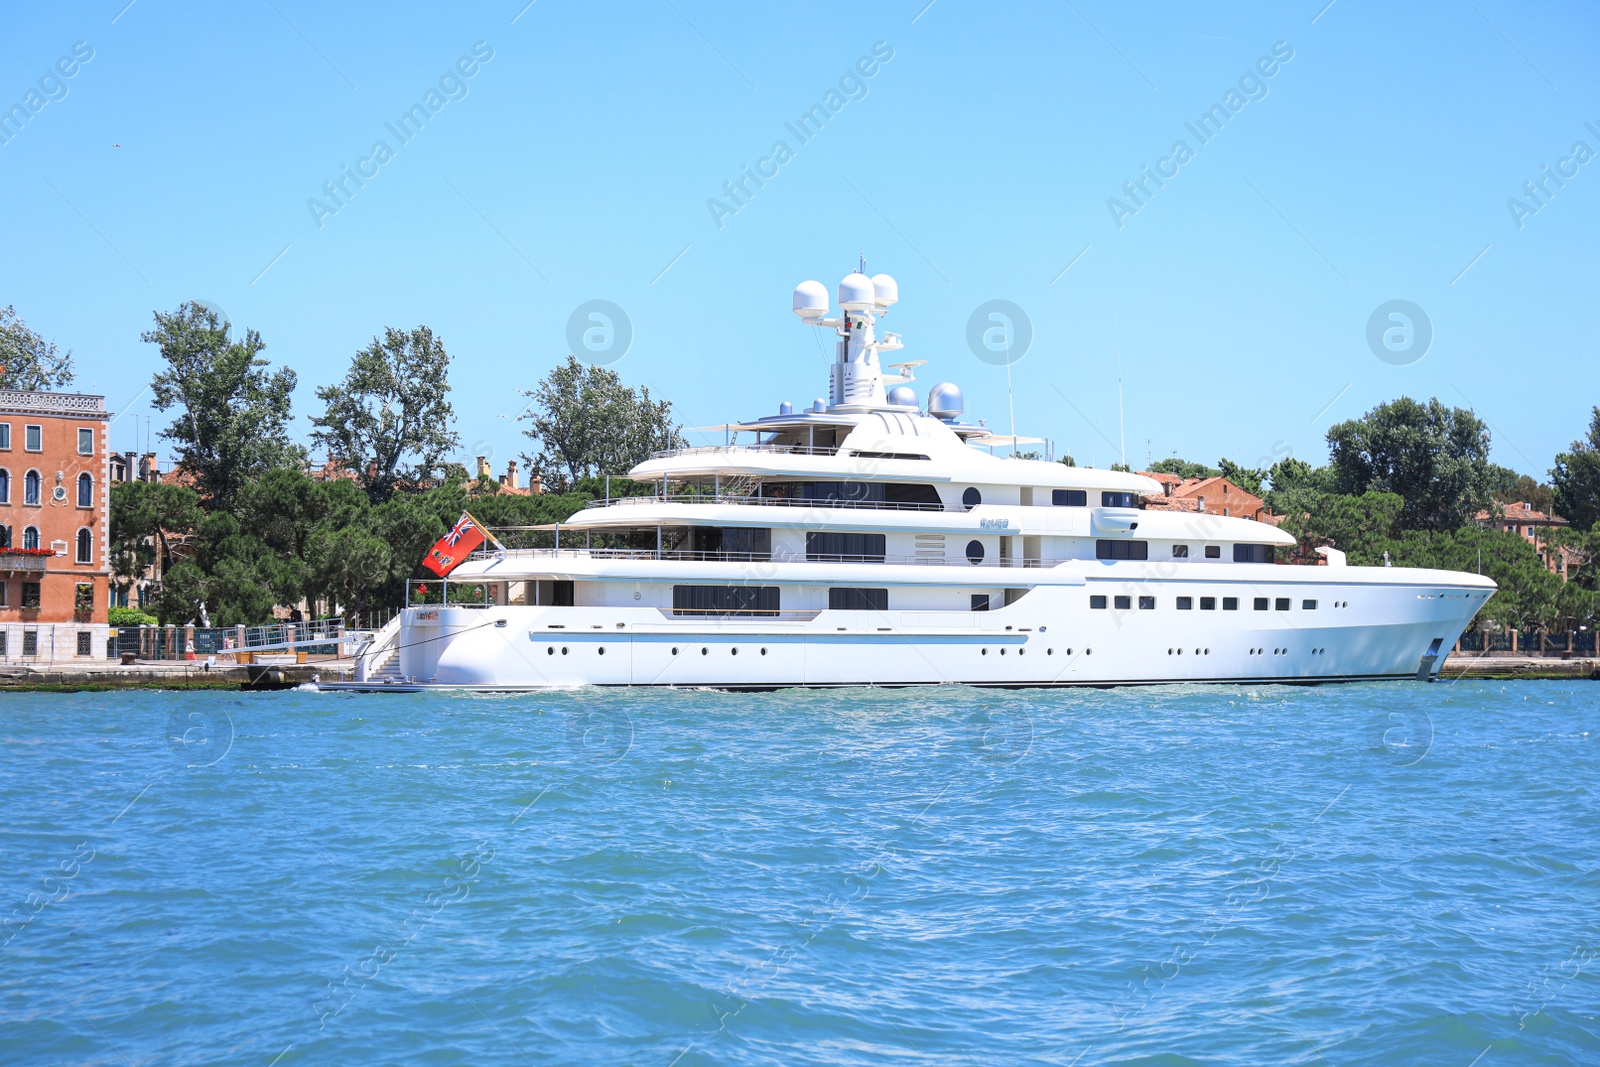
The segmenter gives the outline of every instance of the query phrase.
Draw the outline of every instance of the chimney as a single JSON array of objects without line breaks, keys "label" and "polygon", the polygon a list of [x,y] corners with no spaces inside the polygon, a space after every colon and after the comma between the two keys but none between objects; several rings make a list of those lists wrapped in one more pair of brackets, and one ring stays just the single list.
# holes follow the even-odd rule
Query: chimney
[{"label": "chimney", "polygon": [[477,477],[481,479],[486,478],[492,478],[492,472],[487,458],[482,455],[476,456],[477,472]]},{"label": "chimney", "polygon": [[515,490],[520,488],[519,482],[518,465],[516,459],[508,460],[507,471],[502,480],[502,484],[511,489]]},{"label": "chimney", "polygon": [[542,476],[536,472],[530,478],[529,490],[530,494],[537,495],[545,493],[542,484]]},{"label": "chimney", "polygon": [[159,480],[159,472],[156,452],[146,452],[141,458],[139,464],[139,477],[140,481],[153,482]]}]

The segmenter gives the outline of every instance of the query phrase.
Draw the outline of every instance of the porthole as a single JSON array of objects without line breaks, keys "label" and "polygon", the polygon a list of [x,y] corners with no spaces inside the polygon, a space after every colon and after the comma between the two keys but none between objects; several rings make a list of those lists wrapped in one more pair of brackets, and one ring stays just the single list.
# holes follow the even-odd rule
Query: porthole
[{"label": "porthole", "polygon": [[555,652],[554,646],[547,647],[547,655],[553,656]]},{"label": "porthole", "polygon": [[969,487],[964,491],[962,499],[964,505],[967,510],[970,510],[982,503],[981,493],[976,487]]},{"label": "porthole", "polygon": [[1065,654],[1070,656],[1071,654],[1072,656],[1072,650],[1070,647],[1065,650]]},{"label": "porthole", "polygon": [[763,656],[767,655],[767,650],[764,646],[760,650],[760,654]]},{"label": "porthole", "polygon": [[732,656],[737,656],[738,650],[736,647],[729,650]]},{"label": "porthole", "polygon": [[709,651],[708,647],[702,647],[702,655],[704,656],[708,655]]},{"label": "porthole", "polygon": [[981,564],[985,555],[985,548],[981,541],[974,539],[967,544],[965,552],[967,558],[971,564],[976,565]]},{"label": "porthole", "polygon": [[1173,649],[1169,648],[1167,651],[1168,656],[1172,656],[1173,654]]},{"label": "porthole", "polygon": [[1047,655],[1049,655],[1053,656],[1053,648],[1047,648]]},{"label": "porthole", "polygon": [[1024,648],[1019,648],[1018,651],[1019,656],[1025,655],[1026,649]]},{"label": "porthole", "polygon": [[1004,647],[999,650],[1000,655],[1004,656],[1005,655],[1007,651]]},{"label": "porthole", "polygon": [[605,655],[605,648],[602,646],[597,649],[597,654],[601,656]]},{"label": "porthole", "polygon": [[560,653],[564,656],[568,654],[569,650],[567,646],[563,646]]},{"label": "porthole", "polygon": [[985,656],[987,655],[987,650],[988,649],[984,648],[981,650],[981,654]]},{"label": "porthole", "polygon": [[1088,655],[1092,655],[1092,648],[1087,648],[1085,654]]},{"label": "porthole", "polygon": [[674,657],[679,654],[679,649],[676,647],[671,647],[671,653]]}]

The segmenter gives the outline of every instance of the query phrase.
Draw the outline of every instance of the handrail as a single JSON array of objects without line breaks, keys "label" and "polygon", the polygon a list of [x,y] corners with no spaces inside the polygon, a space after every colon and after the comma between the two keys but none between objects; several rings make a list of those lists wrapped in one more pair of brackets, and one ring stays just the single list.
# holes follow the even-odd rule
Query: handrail
[{"label": "handrail", "polygon": [[[1002,559],[986,558],[975,564],[963,556],[845,555],[810,553],[755,553],[617,548],[528,548],[507,550],[506,559],[635,560],[696,562],[768,563],[828,563],[883,564],[902,566],[945,566],[978,569],[1019,569],[1048,568],[1073,561],[1090,562],[1087,557],[1069,558],[1017,557]],[[477,559],[500,558],[498,550],[479,550],[471,557]],[[496,579],[484,577],[475,579],[469,584],[478,584]]]},{"label": "handrail", "polygon": [[816,446],[762,444],[758,445],[691,446],[682,448],[654,451],[651,455],[651,459],[664,459],[687,455],[740,453],[753,452],[784,454],[832,456],[838,454],[840,448],[832,446]]},{"label": "handrail", "polygon": [[884,501],[758,496],[735,496],[724,494],[683,494],[666,496],[654,495],[619,497],[608,500],[593,500],[586,505],[584,510],[655,503],[708,504],[730,504],[754,506],[804,507],[900,511],[945,512],[945,504]]}]

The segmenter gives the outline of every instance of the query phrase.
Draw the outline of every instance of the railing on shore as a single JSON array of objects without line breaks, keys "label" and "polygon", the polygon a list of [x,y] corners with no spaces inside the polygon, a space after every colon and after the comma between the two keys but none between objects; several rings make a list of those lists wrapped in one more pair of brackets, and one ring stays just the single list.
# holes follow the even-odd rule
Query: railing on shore
[{"label": "railing on shore", "polygon": [[211,627],[143,625],[118,627],[114,647],[115,656],[132,656],[138,660],[184,660],[208,657],[282,653],[337,654],[339,644],[358,640],[366,635],[363,631],[347,626],[342,617],[316,620],[292,621],[256,626]]},{"label": "railing on shore", "polygon": [[1458,648],[1461,653],[1474,654],[1489,654],[1500,653],[1530,656],[1560,657],[1564,656],[1591,657],[1598,653],[1596,632],[1588,630],[1558,632],[1538,632],[1485,634],[1480,632],[1469,632],[1462,635]]}]

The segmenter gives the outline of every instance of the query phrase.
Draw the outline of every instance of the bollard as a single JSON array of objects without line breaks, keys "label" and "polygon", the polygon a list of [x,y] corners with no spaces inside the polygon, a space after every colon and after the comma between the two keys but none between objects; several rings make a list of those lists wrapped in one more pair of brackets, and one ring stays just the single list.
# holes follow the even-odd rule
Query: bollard
[{"label": "bollard", "polygon": [[164,628],[165,647],[161,651],[160,659],[177,659],[176,640],[176,624],[167,624]]}]

